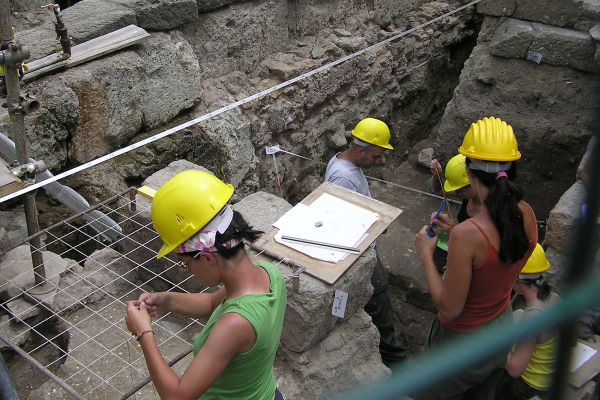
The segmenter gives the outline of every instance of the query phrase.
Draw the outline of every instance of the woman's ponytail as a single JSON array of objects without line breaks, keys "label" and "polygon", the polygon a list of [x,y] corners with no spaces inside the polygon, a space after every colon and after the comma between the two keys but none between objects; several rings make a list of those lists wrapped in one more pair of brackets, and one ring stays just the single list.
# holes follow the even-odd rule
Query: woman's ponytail
[{"label": "woman's ponytail", "polygon": [[503,263],[511,264],[523,258],[529,248],[529,241],[525,231],[523,214],[518,204],[523,199],[523,190],[519,185],[511,181],[516,175],[516,165],[513,161],[511,168],[507,171],[501,171],[497,173],[490,173],[479,170],[470,170],[472,174],[487,187],[489,188],[489,193],[484,202],[492,220],[499,233],[500,241],[499,258]]}]

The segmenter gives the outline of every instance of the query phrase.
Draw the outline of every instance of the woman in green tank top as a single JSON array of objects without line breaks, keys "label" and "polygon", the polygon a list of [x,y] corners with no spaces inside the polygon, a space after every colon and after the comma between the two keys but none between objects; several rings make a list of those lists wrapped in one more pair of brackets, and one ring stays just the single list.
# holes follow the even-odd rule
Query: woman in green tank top
[{"label": "woman in green tank top", "polygon": [[[251,228],[238,212],[233,211],[228,203],[233,193],[233,187],[224,183],[213,175],[202,171],[184,171],[166,182],[155,194],[152,203],[153,225],[163,242],[158,259],[173,251],[185,268],[209,287],[223,285],[213,293],[179,293],[173,292],[143,293],[138,299],[128,303],[126,318],[127,327],[140,343],[153,382],[161,398],[176,399],[233,399],[264,400],[283,399],[277,388],[272,368],[279,343],[287,300],[287,294],[283,275],[274,265],[264,262],[253,263],[245,250],[243,240],[254,241],[262,233]],[[194,345],[194,358],[181,377],[172,371],[162,356],[155,342],[150,319],[160,312],[172,312],[195,318],[210,317]]]}]

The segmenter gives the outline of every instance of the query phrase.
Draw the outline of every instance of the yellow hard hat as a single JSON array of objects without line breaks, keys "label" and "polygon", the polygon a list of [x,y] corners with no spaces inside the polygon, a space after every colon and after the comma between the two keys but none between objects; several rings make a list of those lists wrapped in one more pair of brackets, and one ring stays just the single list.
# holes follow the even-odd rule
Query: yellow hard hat
[{"label": "yellow hard hat", "polygon": [[467,176],[466,165],[466,158],[463,154],[458,154],[450,159],[446,165],[445,171],[445,175],[446,179],[444,183],[444,191],[449,192],[454,191],[470,184]]},{"label": "yellow hard hat", "polygon": [[459,153],[464,155],[469,158],[487,161],[497,161],[501,162],[514,161],[521,158],[521,154],[518,150],[518,145],[512,127],[505,122],[498,118],[492,117],[486,117],[473,123],[465,135],[462,144],[459,148]]},{"label": "yellow hard hat", "polygon": [[550,263],[546,256],[545,252],[540,244],[536,244],[535,248],[521,271],[520,277],[525,274],[540,274],[546,271],[550,268]]},{"label": "yellow hard hat", "polygon": [[364,142],[380,147],[391,150],[394,148],[389,144],[390,138],[390,131],[388,126],[383,121],[373,118],[365,118],[358,123],[352,131],[352,135],[356,138]]},{"label": "yellow hard hat", "polygon": [[209,172],[194,170],[189,170],[177,174],[160,187],[153,198],[151,211],[153,226],[162,239],[163,244],[157,256],[158,259],[162,258],[195,234],[209,223],[229,201],[234,191],[233,185],[225,183]]}]

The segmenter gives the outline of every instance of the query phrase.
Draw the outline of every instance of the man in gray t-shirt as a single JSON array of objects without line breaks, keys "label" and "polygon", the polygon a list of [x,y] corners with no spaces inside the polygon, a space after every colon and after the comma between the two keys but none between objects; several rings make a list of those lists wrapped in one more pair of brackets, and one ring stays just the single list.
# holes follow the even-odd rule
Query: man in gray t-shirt
[{"label": "man in gray t-shirt", "polygon": [[[325,181],[341,186],[369,197],[371,197],[368,183],[362,169],[371,167],[380,163],[386,149],[392,150],[394,148],[389,144],[390,132],[385,122],[372,118],[367,118],[360,121],[352,132],[354,139],[349,148],[343,152],[336,154],[328,163],[325,174]],[[406,347],[403,339],[396,334],[393,322],[393,313],[389,296],[387,291],[388,285],[387,274],[377,256],[377,262],[371,277],[371,283],[374,288],[373,296],[365,306],[365,310],[371,317],[380,334],[380,352],[384,363],[389,366],[403,360],[406,355]]]},{"label": "man in gray t-shirt", "polygon": [[[371,195],[368,184],[362,169],[353,162],[346,159],[339,158],[345,153],[337,153],[329,162],[326,170],[325,181],[333,183],[364,195],[370,197]],[[355,143],[354,142],[351,146],[363,148]]]}]

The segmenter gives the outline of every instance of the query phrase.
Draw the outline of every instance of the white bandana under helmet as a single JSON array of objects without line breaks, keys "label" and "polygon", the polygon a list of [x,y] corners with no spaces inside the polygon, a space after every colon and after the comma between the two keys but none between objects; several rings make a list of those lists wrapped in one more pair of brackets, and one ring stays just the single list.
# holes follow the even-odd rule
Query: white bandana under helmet
[{"label": "white bandana under helmet", "polygon": [[512,162],[497,162],[487,161],[469,158],[470,162],[469,165],[469,169],[474,170],[480,170],[489,173],[496,173],[501,171],[505,171],[509,170],[512,165]]},{"label": "white bandana under helmet", "polygon": [[[226,205],[221,212],[214,217],[207,225],[192,237],[176,248],[176,253],[203,252],[215,253],[219,251],[214,246],[217,232],[223,234],[230,225],[233,218],[233,211],[231,205]],[[232,248],[238,245],[241,241],[238,239],[233,239],[223,244],[223,247],[228,248]]]}]

